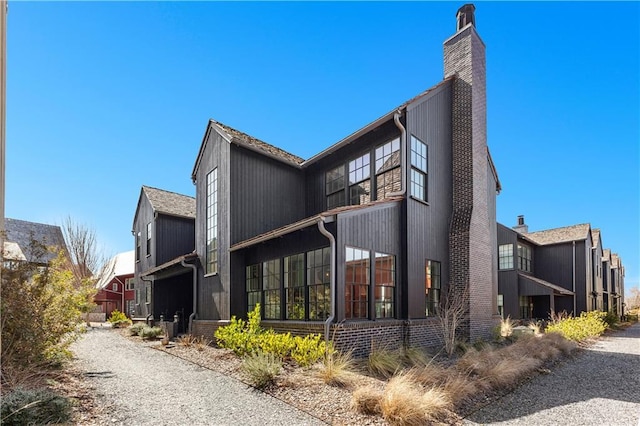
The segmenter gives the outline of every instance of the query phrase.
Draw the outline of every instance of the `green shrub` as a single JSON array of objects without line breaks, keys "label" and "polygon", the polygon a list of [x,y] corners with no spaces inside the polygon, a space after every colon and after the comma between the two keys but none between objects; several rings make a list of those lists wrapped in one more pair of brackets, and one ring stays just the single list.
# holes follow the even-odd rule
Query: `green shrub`
[{"label": "green shrub", "polygon": [[294,337],[294,346],[291,352],[291,356],[296,363],[302,367],[306,367],[317,362],[319,360],[324,356],[327,350],[326,343],[320,334],[311,334],[304,337],[300,337],[298,336]]},{"label": "green shrub", "polygon": [[288,333],[284,334],[276,333],[272,330],[268,330],[256,336],[257,341],[256,345],[260,351],[267,353],[271,353],[281,358],[289,357],[296,346],[297,340]]},{"label": "green shrub", "polygon": [[607,327],[612,327],[619,323],[619,319],[618,315],[614,312],[610,311],[604,314],[606,315],[603,318],[604,322],[609,326]]},{"label": "green shrub", "polygon": [[146,326],[140,331],[139,335],[145,340],[149,340],[154,339],[163,334],[163,330],[159,327],[150,327]]},{"label": "green shrub", "polygon": [[131,320],[123,313],[115,309],[111,314],[108,320],[112,325],[112,327],[117,328],[123,328],[127,327],[132,324]]},{"label": "green shrub", "polygon": [[599,336],[604,333],[608,326],[604,319],[607,314],[599,311],[592,311],[587,313],[583,312],[579,317],[570,317],[551,324],[547,326],[546,333],[551,333],[555,332],[560,334],[567,339],[575,341],[581,341],[590,338]]},{"label": "green shrub", "polygon": [[636,314],[630,314],[626,315],[626,321],[631,322],[633,323],[638,322],[638,315]]},{"label": "green shrub", "polygon": [[46,389],[27,390],[22,388],[17,388],[8,394],[2,397],[0,419],[1,425],[20,425],[53,424],[65,423],[69,421],[71,417],[71,404],[69,400],[53,392]]},{"label": "green shrub", "polygon": [[264,331],[260,326],[260,305],[256,304],[254,310],[248,314],[248,322],[233,316],[232,317],[229,325],[217,329],[214,334],[217,343],[220,347],[232,350],[236,355],[241,356],[252,353],[258,349],[258,335]]},{"label": "green shrub", "polygon": [[133,324],[129,329],[129,331],[131,336],[140,336],[140,334],[145,327],[147,327],[148,326],[144,323],[135,323],[137,324]]},{"label": "green shrub", "polygon": [[258,388],[263,388],[272,383],[275,378],[279,373],[282,367],[282,362],[280,358],[271,353],[264,353],[259,351],[248,355],[243,359],[242,366],[242,370],[249,378],[252,384]]}]

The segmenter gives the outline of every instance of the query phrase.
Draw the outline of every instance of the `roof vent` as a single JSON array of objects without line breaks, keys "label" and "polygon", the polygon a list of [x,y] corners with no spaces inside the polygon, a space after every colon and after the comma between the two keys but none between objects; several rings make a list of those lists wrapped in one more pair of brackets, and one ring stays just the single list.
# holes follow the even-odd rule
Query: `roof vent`
[{"label": "roof vent", "polygon": [[457,31],[459,31],[463,28],[468,24],[470,24],[475,27],[475,19],[474,15],[475,7],[473,4],[466,4],[459,8],[456,15],[457,23]]}]

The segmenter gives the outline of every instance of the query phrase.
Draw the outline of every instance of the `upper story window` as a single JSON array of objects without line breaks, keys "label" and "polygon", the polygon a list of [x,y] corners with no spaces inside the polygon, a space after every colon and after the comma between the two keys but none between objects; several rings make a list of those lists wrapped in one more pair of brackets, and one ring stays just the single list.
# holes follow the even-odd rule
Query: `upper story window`
[{"label": "upper story window", "polygon": [[439,306],[441,286],[441,262],[430,260],[426,260],[425,275],[425,299],[426,303],[425,312],[426,316],[433,316],[437,314],[437,310]]},{"label": "upper story window", "polygon": [[395,297],[394,299],[396,277],[395,276],[395,256],[389,254],[379,253],[375,252],[375,280],[374,284],[375,302],[375,314],[376,318],[393,318],[395,314]]},{"label": "upper story window", "polygon": [[137,232],[135,238],[136,247],[135,260],[138,261],[140,260],[141,250],[141,232]]},{"label": "upper story window", "polygon": [[118,285],[117,283],[113,283],[112,286],[112,291],[117,292],[118,290]]},{"label": "upper story window", "polygon": [[206,274],[213,274],[218,272],[218,231],[217,220],[218,210],[217,187],[218,180],[217,177],[217,167],[207,174],[206,181],[206,270]]},{"label": "upper story window", "polygon": [[327,210],[333,209],[333,208],[345,205],[345,169],[343,165],[331,170],[326,173],[326,191],[325,191],[327,198]]},{"label": "upper story window", "polygon": [[412,134],[411,139],[411,178],[410,195],[423,201],[427,201],[427,172],[428,168],[427,163],[427,145],[414,136]]},{"label": "upper story window", "polygon": [[152,228],[152,224],[150,221],[146,226],[146,255],[149,256],[151,255],[151,248]]},{"label": "upper story window", "polygon": [[514,265],[513,258],[513,244],[505,244],[498,247],[499,255],[499,270],[513,269]]},{"label": "upper story window", "polygon": [[375,149],[376,199],[384,199],[388,194],[396,192],[401,189],[400,146],[400,139],[397,138]]},{"label": "upper story window", "polygon": [[523,271],[528,272],[532,272],[531,263],[532,258],[531,253],[531,249],[528,245],[518,244],[518,268]]},{"label": "upper story window", "polygon": [[346,247],[345,286],[345,318],[350,319],[364,319],[369,318],[369,302],[370,268],[369,251],[359,249],[350,247]]},{"label": "upper story window", "polygon": [[133,278],[129,278],[125,279],[125,289],[128,290],[134,290],[135,286],[135,279]]},{"label": "upper story window", "polygon": [[355,205],[364,204],[371,201],[370,192],[371,188],[370,171],[370,154],[368,153],[349,162],[349,205]]}]

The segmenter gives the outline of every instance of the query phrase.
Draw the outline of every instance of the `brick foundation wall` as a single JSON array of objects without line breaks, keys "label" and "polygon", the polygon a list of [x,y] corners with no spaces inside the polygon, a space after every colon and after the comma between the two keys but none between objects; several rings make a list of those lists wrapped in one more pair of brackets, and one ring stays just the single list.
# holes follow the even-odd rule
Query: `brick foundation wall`
[{"label": "brick foundation wall", "polygon": [[217,329],[223,326],[226,326],[230,324],[230,321],[226,320],[194,320],[192,334],[197,337],[199,336],[203,336],[207,339],[214,340],[214,334]]}]

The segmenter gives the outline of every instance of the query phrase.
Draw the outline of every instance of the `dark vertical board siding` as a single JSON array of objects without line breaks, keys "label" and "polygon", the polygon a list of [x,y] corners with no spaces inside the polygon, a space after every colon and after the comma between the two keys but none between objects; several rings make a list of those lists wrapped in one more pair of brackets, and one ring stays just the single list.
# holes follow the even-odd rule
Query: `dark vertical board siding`
[{"label": "dark vertical board siding", "polygon": [[[396,266],[403,263],[400,232],[401,214],[401,208],[400,203],[389,203],[376,206],[363,211],[345,212],[337,215],[337,261],[336,292],[337,304],[336,308],[337,314],[336,322],[344,319],[345,311],[344,301],[345,289],[345,247],[347,246],[396,255]],[[404,283],[398,282],[401,275],[396,270],[396,296],[397,318],[402,318],[404,313],[400,312],[399,294]]]},{"label": "dark vertical board siding", "polygon": [[[498,275],[497,277],[498,266],[497,229],[496,206],[497,201],[496,198],[496,192],[497,182],[487,159],[487,167],[488,185],[487,189],[488,197],[488,213],[490,229],[491,245],[491,249],[493,253],[493,260],[494,264],[492,268],[492,282],[494,286],[493,294],[498,295]],[[497,314],[497,298],[494,298],[493,305],[493,312]],[[531,251],[533,257],[533,247]]]},{"label": "dark vertical board siding", "polygon": [[[199,270],[197,303],[198,307],[198,319],[230,319],[229,312],[230,299],[229,295],[230,275],[230,258],[229,254],[230,240],[230,159],[230,144],[212,128],[206,141],[206,145],[196,175],[196,214],[197,218],[195,231],[196,247],[200,263]],[[207,277],[204,276],[204,267],[206,259],[206,175],[216,167],[218,168],[218,239],[219,255],[218,259],[219,269],[218,273]]]},{"label": "dark vertical board siding", "polygon": [[576,306],[577,314],[583,311],[588,311],[590,307],[588,303],[588,296],[590,295],[591,287],[591,270],[590,266],[591,262],[591,243],[586,242],[591,240],[582,241],[576,242]]},{"label": "dark vertical board siding", "polygon": [[231,218],[231,245],[263,233],[300,220],[305,217],[305,193],[304,174],[301,170],[235,145],[231,145],[231,168],[230,172],[231,182]]},{"label": "dark vertical board siding", "polygon": [[428,205],[410,198],[407,202],[407,250],[408,318],[419,318],[425,316],[425,298],[424,294],[425,272],[425,260],[429,259],[441,262],[442,272],[441,280],[444,287],[449,279],[449,247],[448,236],[452,207],[452,160],[451,137],[451,87],[447,84],[438,89],[428,97],[408,107],[407,130],[407,193],[410,194],[410,138],[412,134],[428,145]]},{"label": "dark vertical board siding", "polygon": [[[147,223],[152,222],[154,217],[152,206],[142,190],[134,223],[133,231],[134,231],[133,241],[134,251],[136,248],[135,235],[140,232],[141,243],[139,261],[135,261],[135,274],[137,291],[140,291],[140,304],[135,306],[135,317],[145,317],[151,313],[152,306],[145,303],[145,294],[146,288],[151,286],[151,283],[140,279],[140,274],[149,269],[156,266],[153,254],[153,247],[155,244],[155,238],[152,239],[152,255],[147,256],[146,249],[146,227]],[[154,229],[152,224],[152,233]]]},{"label": "dark vertical board siding", "polygon": [[[515,268],[517,264],[517,233],[513,230],[501,224],[497,224],[497,245],[512,244],[514,248],[514,269],[504,270],[498,272],[498,294],[503,294],[503,299],[504,317],[511,316],[512,319],[520,318],[518,284],[517,270]],[[496,252],[497,255],[497,247]]]},{"label": "dark vertical board siding", "polygon": [[155,224],[156,228],[155,234],[156,236],[156,264],[160,265],[182,255],[193,252],[195,248],[195,219],[182,218],[159,214]]}]

